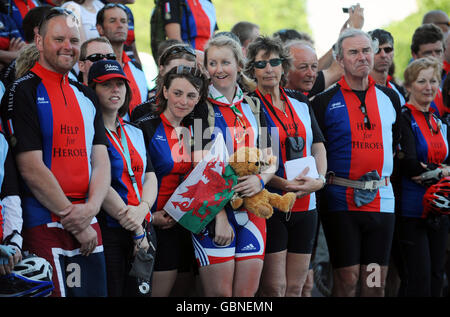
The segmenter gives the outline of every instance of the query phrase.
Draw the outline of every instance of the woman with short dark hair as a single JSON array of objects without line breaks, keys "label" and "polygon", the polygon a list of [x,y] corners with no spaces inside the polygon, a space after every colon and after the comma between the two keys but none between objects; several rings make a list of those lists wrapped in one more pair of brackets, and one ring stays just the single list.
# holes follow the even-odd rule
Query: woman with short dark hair
[{"label": "woman with short dark hair", "polygon": [[[324,176],[327,168],[326,153],[324,145],[324,139],[316,121],[308,100],[303,94],[297,91],[284,89],[286,81],[285,75],[290,70],[290,56],[288,52],[282,45],[280,40],[267,37],[259,37],[248,46],[248,59],[245,70],[248,76],[255,79],[258,85],[254,94],[260,99],[272,139],[273,149],[278,144],[278,153],[274,149],[274,154],[277,155],[279,164],[275,175],[268,184],[269,190],[281,194],[294,191],[297,195],[297,199],[291,212],[287,214],[276,210],[271,218],[267,219],[267,244],[260,289],[260,296],[301,296],[303,287],[307,276],[316,233],[318,217],[316,209],[316,199],[314,193],[322,188],[325,184]],[[287,179],[286,162],[311,155],[316,164],[319,177],[315,178],[307,176],[307,170],[297,170],[295,178]]]}]

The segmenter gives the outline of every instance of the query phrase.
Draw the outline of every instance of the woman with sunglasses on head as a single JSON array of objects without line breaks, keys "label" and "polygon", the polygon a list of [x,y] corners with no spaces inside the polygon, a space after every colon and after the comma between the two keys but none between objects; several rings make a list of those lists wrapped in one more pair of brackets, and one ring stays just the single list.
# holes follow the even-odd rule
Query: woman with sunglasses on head
[{"label": "woman with sunglasses on head", "polygon": [[439,89],[441,69],[438,60],[429,57],[415,60],[409,64],[404,73],[404,86],[408,94],[409,100],[404,106],[402,114],[404,121],[402,132],[401,151],[398,156],[400,164],[401,182],[400,212],[396,222],[398,234],[401,263],[399,270],[401,281],[399,296],[427,296],[440,297],[442,292],[445,255],[448,234],[449,222],[448,217],[441,214],[442,210],[430,210],[433,206],[423,198],[436,188],[435,184],[441,179],[450,175],[450,169],[446,164],[450,163],[449,154],[449,144],[448,127],[430,111],[430,105]]},{"label": "woman with sunglasses on head", "polygon": [[[279,153],[275,153],[279,162],[277,172],[268,184],[268,190],[282,194],[286,192],[293,192],[297,193],[297,199],[291,212],[287,214],[276,210],[273,216],[267,220],[267,243],[260,289],[262,296],[301,296],[303,286],[307,275],[317,227],[316,198],[314,192],[319,190],[325,185],[326,161],[326,151],[323,143],[324,139],[316,121],[308,100],[303,94],[294,90],[287,90],[282,87],[287,83],[285,74],[289,71],[291,64],[289,52],[284,49],[280,40],[266,37],[259,37],[249,45],[247,55],[246,74],[257,81],[257,88],[254,93],[261,102],[272,139],[273,149],[277,140]],[[294,179],[288,180],[284,164],[288,161],[307,156],[312,156],[315,161],[319,177],[315,178],[307,176],[307,170],[299,170],[295,173],[299,175]]]},{"label": "woman with sunglasses on head", "polygon": [[89,86],[94,89],[98,98],[105,127],[105,132],[109,141],[108,152],[111,163],[111,185],[98,217],[101,228],[105,254],[107,277],[108,296],[112,297],[127,296],[132,296],[137,293],[128,293],[126,285],[133,258],[139,248],[149,249],[149,243],[145,232],[150,229],[151,214],[150,210],[156,199],[156,178],[151,161],[147,153],[142,131],[136,127],[124,121],[122,117],[127,111],[131,97],[131,90],[124,72],[116,61],[106,60],[95,62],[89,70]]},{"label": "woman with sunglasses on head", "polygon": [[[199,272],[205,296],[238,296],[254,296],[258,288],[260,276],[263,264],[266,236],[266,219],[258,217],[244,209],[235,211],[228,206],[218,213],[213,221],[203,233],[193,235],[195,254],[200,267]],[[205,67],[209,74],[211,82],[206,106],[198,112],[205,125],[211,129],[215,138],[220,132],[223,136],[230,155],[238,149],[245,146],[252,147],[258,147],[262,150],[265,160],[271,152],[269,139],[261,137],[261,132],[266,126],[264,115],[257,100],[244,95],[240,85],[246,77],[241,73],[244,66],[244,59],[241,46],[238,42],[227,36],[219,36],[210,40],[205,46]],[[274,174],[267,171],[260,174],[241,177],[233,190],[243,196],[252,196],[261,191]],[[203,139],[207,136],[204,132]]]},{"label": "woman with sunglasses on head", "polygon": [[[187,44],[172,42],[172,40],[168,40],[173,45],[170,45],[160,52],[158,60],[158,75],[156,78],[156,86],[153,90],[149,92],[149,99],[134,109],[131,114],[131,121],[136,122],[140,119],[145,117],[152,113],[152,107],[156,100],[155,96],[157,91],[157,88],[165,73],[169,70],[179,65],[184,65],[190,67],[194,67],[196,63],[196,53],[194,49]],[[164,47],[164,42],[162,42],[159,47]]]},{"label": "woman with sunglasses on head", "polygon": [[157,103],[153,105],[152,114],[140,120],[139,124],[143,131],[147,150],[153,162],[158,182],[158,194],[156,203],[152,209],[153,218],[158,244],[155,260],[155,269],[153,279],[153,288],[152,297],[169,297],[179,272],[185,272],[191,268],[194,259],[190,232],[175,221],[163,208],[173,193],[193,167],[191,151],[192,141],[194,140],[193,113],[197,105],[203,103],[206,97],[208,84],[206,76],[198,68],[179,65],[167,71],[160,81],[156,97]]}]

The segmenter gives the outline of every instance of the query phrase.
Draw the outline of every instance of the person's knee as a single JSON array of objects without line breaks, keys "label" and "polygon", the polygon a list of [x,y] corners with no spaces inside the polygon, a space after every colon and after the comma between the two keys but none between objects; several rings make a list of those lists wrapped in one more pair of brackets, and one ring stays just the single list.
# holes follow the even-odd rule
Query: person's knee
[{"label": "person's knee", "polygon": [[297,297],[301,296],[304,283],[294,283],[296,284],[291,284],[287,286],[286,292],[286,296],[289,297]]},{"label": "person's knee", "polygon": [[302,289],[302,297],[310,297],[311,295],[312,290],[314,286],[314,272],[312,269],[308,271],[307,277]]},{"label": "person's knee", "polygon": [[286,283],[282,281],[278,280],[279,281],[273,281],[272,279],[272,281],[264,283],[261,288],[261,296],[266,297],[281,297],[285,296],[286,290]]},{"label": "person's knee", "polygon": [[348,267],[346,268],[341,268],[334,270],[334,285],[335,289],[342,293],[349,294],[355,292],[356,288],[359,278],[359,267]]}]

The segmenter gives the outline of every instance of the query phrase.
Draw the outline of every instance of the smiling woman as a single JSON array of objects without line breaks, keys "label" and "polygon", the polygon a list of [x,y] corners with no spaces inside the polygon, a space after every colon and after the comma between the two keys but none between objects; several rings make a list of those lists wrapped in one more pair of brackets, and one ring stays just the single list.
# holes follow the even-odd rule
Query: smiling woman
[{"label": "smiling woman", "polygon": [[154,226],[158,243],[155,259],[155,270],[153,280],[153,297],[169,296],[179,272],[189,272],[193,259],[193,250],[189,231],[176,222],[163,208],[173,193],[193,167],[193,157],[191,156],[194,137],[193,120],[193,110],[206,99],[208,84],[206,76],[198,68],[179,65],[167,71],[160,80],[156,96],[157,104],[153,108],[153,112],[139,120],[138,123],[144,134],[147,151],[154,165],[158,181],[158,197],[155,205],[152,209]]},{"label": "smiling woman", "polygon": [[437,178],[442,179],[450,174],[450,170],[446,167],[449,163],[449,136],[446,125],[435,115],[430,105],[439,89],[440,77],[440,68],[438,60],[428,57],[413,60],[405,70],[405,87],[410,97],[402,112],[403,122],[401,144],[402,153],[400,164],[401,180],[400,203],[398,212],[397,225],[399,230],[398,243],[402,257],[402,266],[399,270],[402,283],[399,292],[399,296],[440,297],[442,292],[445,253],[448,235],[448,217],[441,214],[445,209],[429,210],[430,202],[424,199],[427,192],[427,188],[432,189],[431,183],[438,182],[426,178],[424,174],[431,169],[439,172]]}]

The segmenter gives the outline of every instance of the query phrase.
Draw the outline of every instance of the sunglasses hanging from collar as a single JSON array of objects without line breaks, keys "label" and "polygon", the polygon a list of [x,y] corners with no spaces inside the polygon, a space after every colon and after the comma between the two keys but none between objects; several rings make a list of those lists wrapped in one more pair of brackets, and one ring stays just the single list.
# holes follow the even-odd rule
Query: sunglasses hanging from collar
[{"label": "sunglasses hanging from collar", "polygon": [[286,160],[291,160],[300,158],[304,155],[302,154],[304,147],[304,139],[298,135],[298,127],[294,119],[294,115],[290,104],[284,91],[281,88],[281,94],[284,99],[286,103],[286,107],[289,109],[292,119],[294,125],[295,133],[294,137],[290,134],[286,126],[278,116],[271,102],[270,102],[261,94],[259,90],[256,90],[257,95],[258,95],[269,110],[276,118],[282,127],[285,131],[287,136],[285,141],[286,155]]}]

